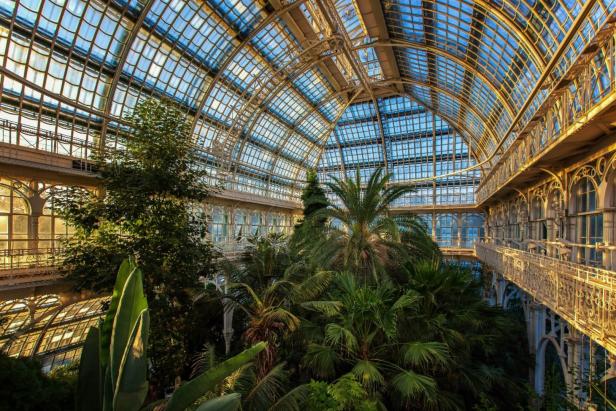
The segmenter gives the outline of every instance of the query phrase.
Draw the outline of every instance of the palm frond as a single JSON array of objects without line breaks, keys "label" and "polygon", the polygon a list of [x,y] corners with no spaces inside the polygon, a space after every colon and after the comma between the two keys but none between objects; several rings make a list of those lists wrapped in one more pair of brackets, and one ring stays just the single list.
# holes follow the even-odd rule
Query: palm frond
[{"label": "palm frond", "polygon": [[196,411],[236,411],[241,410],[241,395],[236,393],[225,395],[207,401],[201,404],[197,407]]},{"label": "palm frond", "polygon": [[269,411],[301,411],[308,397],[309,392],[309,386],[305,383],[294,388],[278,399],[269,409]]},{"label": "palm frond", "polygon": [[308,369],[316,376],[322,378],[328,378],[335,375],[336,365],[338,361],[338,357],[336,352],[333,348],[329,346],[312,343],[308,345],[307,351],[302,361],[304,367]]},{"label": "palm frond", "polygon": [[369,360],[361,360],[356,362],[351,372],[360,383],[365,387],[370,390],[374,390],[384,384],[385,378],[375,363]]},{"label": "palm frond", "polygon": [[350,353],[355,352],[358,348],[358,343],[357,339],[353,333],[349,330],[338,324],[334,323],[330,323],[325,326],[325,341],[327,345],[337,346]]},{"label": "palm frond", "polygon": [[286,389],[285,385],[288,380],[288,374],[284,367],[285,363],[280,363],[275,366],[265,375],[261,379],[256,379],[254,384],[248,392],[244,396],[244,408],[249,411],[252,410],[261,410],[268,409],[270,405],[276,402],[284,393]]},{"label": "palm frond", "polygon": [[311,275],[295,287],[293,288],[290,299],[294,302],[299,303],[312,300],[320,297],[320,296],[328,287],[335,276],[335,272],[329,271],[320,271],[312,275]]},{"label": "palm frond", "polygon": [[400,394],[404,399],[415,399],[423,397],[431,398],[435,396],[437,385],[433,378],[413,372],[413,371],[404,370],[391,378],[391,384]]},{"label": "palm frond", "polygon": [[331,317],[335,315],[339,314],[343,306],[342,302],[338,301],[310,301],[301,304],[301,307],[313,311],[319,312],[323,314],[328,317]]},{"label": "palm frond", "polygon": [[421,367],[428,367],[432,365],[444,366],[450,358],[449,350],[446,344],[439,342],[432,341],[424,342],[417,341],[406,344],[403,348],[403,358],[404,364]]},{"label": "palm frond", "polygon": [[203,347],[201,351],[197,352],[193,357],[191,367],[190,380],[216,365],[218,361],[215,351],[215,346],[210,343],[206,343]]}]

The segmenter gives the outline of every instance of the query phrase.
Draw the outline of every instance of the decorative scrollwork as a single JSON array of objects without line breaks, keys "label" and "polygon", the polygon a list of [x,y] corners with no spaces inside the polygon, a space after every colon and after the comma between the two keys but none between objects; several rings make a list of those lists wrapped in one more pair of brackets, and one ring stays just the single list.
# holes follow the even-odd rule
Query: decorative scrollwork
[{"label": "decorative scrollwork", "polygon": [[610,271],[567,262],[553,258],[505,247],[482,243],[477,243],[476,248],[477,257],[542,304],[552,310],[573,327],[597,342],[611,352],[616,354],[616,274]]},{"label": "decorative scrollwork", "polygon": [[584,178],[589,178],[597,187],[600,182],[600,176],[595,167],[591,165],[586,165],[576,170],[571,179],[569,189],[571,191],[573,186],[577,183]]}]

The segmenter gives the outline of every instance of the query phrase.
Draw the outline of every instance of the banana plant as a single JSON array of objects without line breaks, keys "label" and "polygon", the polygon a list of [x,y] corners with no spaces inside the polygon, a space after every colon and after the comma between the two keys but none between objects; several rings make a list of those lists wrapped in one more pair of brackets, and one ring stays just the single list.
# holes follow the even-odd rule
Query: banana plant
[{"label": "banana plant", "polygon": [[[148,368],[147,351],[150,319],[147,300],[144,294],[142,273],[132,259],[127,259],[120,265],[108,311],[99,326],[90,328],[81,355],[77,388],[76,411],[140,411],[148,391],[147,372]],[[266,343],[259,343],[213,368],[179,387],[166,404],[165,411],[184,411],[224,379],[240,367],[253,359],[266,347]],[[207,409],[212,406],[238,402],[235,396],[227,396],[206,407],[207,403],[199,405]]]}]

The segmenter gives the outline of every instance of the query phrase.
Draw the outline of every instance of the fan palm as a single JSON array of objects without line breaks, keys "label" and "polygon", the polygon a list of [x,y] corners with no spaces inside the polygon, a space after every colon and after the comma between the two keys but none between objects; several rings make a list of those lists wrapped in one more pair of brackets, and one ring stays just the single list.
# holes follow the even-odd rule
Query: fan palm
[{"label": "fan palm", "polygon": [[[480,297],[480,283],[474,279],[470,271],[457,266],[435,262],[422,262],[411,265],[408,284],[421,298],[413,317],[400,317],[401,339],[410,340],[420,338],[439,342],[445,346],[450,355],[447,367],[438,370],[431,374],[439,384],[438,394],[429,409],[445,409],[448,404],[455,404],[457,408],[470,409],[483,396],[498,405],[497,409],[508,408],[499,393],[508,392],[508,399],[524,399],[523,381],[527,369],[522,360],[526,349],[524,345],[524,324],[504,314],[500,309],[488,306]],[[504,370],[518,370],[522,371],[517,376]],[[511,353],[519,354],[510,358]]]},{"label": "fan palm", "polygon": [[368,180],[367,184],[363,188],[358,168],[354,179],[339,179],[335,177],[327,185],[338,201],[315,213],[314,218],[327,218],[329,222],[328,233],[323,240],[318,240],[312,248],[312,254],[323,265],[331,268],[356,272],[366,280],[372,278],[376,283],[381,275],[385,275],[388,267],[396,265],[414,255],[418,257],[434,251],[433,243],[426,234],[423,226],[418,218],[411,216],[391,216],[389,211],[394,202],[413,190],[411,186],[390,184],[392,174],[384,174],[382,169],[377,169]]},{"label": "fan palm", "polygon": [[436,381],[424,371],[445,365],[449,357],[445,345],[437,342],[416,340],[411,341],[400,339],[401,331],[398,326],[400,318],[404,315],[411,315],[420,302],[420,297],[413,291],[404,291],[385,284],[373,286],[359,286],[355,277],[349,273],[338,277],[336,291],[332,292],[328,301],[315,301],[302,304],[306,308],[321,313],[325,318],[325,324],[321,338],[309,345],[302,364],[316,376],[322,378],[331,378],[344,372],[350,372],[376,398],[389,387],[404,401],[417,400],[425,401],[432,398],[436,390]]}]

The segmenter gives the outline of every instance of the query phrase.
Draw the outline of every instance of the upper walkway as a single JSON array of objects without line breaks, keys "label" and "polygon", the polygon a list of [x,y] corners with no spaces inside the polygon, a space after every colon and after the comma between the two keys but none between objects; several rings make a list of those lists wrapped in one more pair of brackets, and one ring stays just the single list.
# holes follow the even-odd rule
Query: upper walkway
[{"label": "upper walkway", "polygon": [[523,290],[539,302],[549,308],[579,331],[586,335],[612,353],[616,354],[616,272],[569,262],[550,257],[502,246],[483,243],[477,243],[475,247],[477,257],[508,280]]}]

